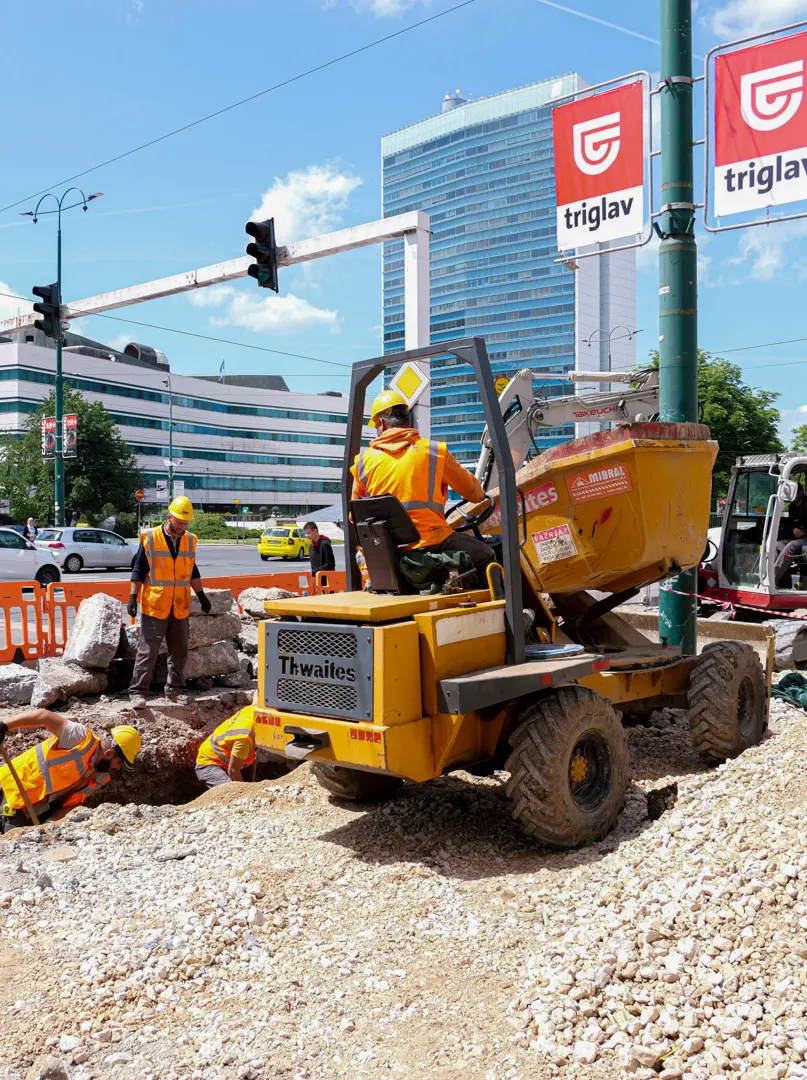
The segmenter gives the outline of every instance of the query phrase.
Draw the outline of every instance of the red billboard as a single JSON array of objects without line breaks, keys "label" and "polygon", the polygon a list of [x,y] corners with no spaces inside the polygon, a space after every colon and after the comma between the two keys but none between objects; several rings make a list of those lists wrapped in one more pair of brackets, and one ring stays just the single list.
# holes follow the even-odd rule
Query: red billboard
[{"label": "red billboard", "polygon": [[639,80],[607,92],[556,107],[553,113],[558,249],[566,250],[637,235],[644,230],[644,84]]},{"label": "red billboard", "polygon": [[804,100],[804,82],[807,63],[807,32],[719,55],[715,61],[714,86],[715,105],[714,128],[714,214],[719,217],[807,199],[807,105]]}]

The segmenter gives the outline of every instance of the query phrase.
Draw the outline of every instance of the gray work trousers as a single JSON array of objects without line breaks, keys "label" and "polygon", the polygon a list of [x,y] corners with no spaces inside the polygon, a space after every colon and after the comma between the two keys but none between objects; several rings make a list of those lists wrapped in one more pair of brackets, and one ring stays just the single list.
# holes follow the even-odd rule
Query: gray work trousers
[{"label": "gray work trousers", "polygon": [[801,558],[807,543],[807,538],[798,538],[785,543],[778,541],[777,546],[777,558],[774,565],[775,583],[777,588],[790,587],[790,574],[794,560]]},{"label": "gray work trousers", "polygon": [[195,768],[195,774],[197,778],[206,788],[211,789],[218,786],[232,782],[227,769],[216,765],[199,766],[198,764]]},{"label": "gray work trousers", "polygon": [[464,551],[470,558],[477,575],[477,587],[482,588],[486,587],[486,567],[495,560],[494,550],[486,543],[467,533],[455,532],[439,544],[426,547],[420,550],[432,552],[447,552]]},{"label": "gray work trousers", "polygon": [[129,693],[145,693],[149,690],[163,638],[166,642],[168,651],[168,670],[167,687],[176,690],[184,689],[184,672],[189,650],[189,619],[177,619],[172,612],[166,620],[142,614],[141,619],[140,636]]}]

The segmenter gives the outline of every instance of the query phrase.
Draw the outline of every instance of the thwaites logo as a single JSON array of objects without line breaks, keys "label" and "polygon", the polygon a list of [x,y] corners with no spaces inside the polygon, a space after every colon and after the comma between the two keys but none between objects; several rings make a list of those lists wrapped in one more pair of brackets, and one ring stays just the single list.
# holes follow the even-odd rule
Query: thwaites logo
[{"label": "thwaites logo", "polygon": [[[526,491],[524,497],[527,513],[533,513],[547,508],[558,501],[558,493],[554,483],[549,482]],[[488,528],[498,528],[501,524],[501,511],[498,505],[495,510],[485,523]]]},{"label": "thwaites logo", "polygon": [[279,655],[281,675],[307,679],[326,680],[347,683],[354,683],[356,679],[356,670],[348,666],[331,661],[314,662],[298,661],[294,656]]},{"label": "thwaites logo", "polygon": [[807,199],[807,105],[804,100],[805,72],[807,65],[807,32],[721,55],[715,60],[714,167],[713,171],[714,213],[719,217]]},{"label": "thwaites logo", "polygon": [[635,82],[599,95],[555,108],[553,112],[558,248],[564,250],[635,235],[643,231],[644,215],[643,182],[644,178],[643,83]]}]

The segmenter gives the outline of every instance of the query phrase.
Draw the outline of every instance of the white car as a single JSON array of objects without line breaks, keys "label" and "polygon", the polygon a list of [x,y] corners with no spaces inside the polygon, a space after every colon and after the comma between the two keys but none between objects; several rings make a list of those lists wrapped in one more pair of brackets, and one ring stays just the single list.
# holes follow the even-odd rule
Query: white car
[{"label": "white car", "polygon": [[95,569],[131,569],[139,544],[127,540],[115,533],[108,530],[89,527],[55,527],[41,530],[34,542],[38,548],[50,551],[65,573],[78,573],[82,568]]},{"label": "white car", "polygon": [[60,580],[61,576],[59,568],[51,552],[47,549],[43,550],[30,543],[18,532],[10,528],[0,526],[0,581],[36,581],[43,587]]}]

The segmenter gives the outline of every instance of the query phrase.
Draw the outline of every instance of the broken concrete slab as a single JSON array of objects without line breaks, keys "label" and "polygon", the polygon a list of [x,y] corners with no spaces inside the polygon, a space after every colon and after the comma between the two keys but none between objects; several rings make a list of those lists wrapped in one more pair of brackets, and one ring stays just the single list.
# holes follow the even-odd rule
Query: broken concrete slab
[{"label": "broken concrete slab", "polygon": [[261,619],[266,617],[266,612],[264,606],[265,601],[291,598],[299,594],[275,587],[270,588],[252,587],[242,591],[238,596],[238,602],[246,613],[255,618]]},{"label": "broken concrete slab", "polygon": [[258,639],[259,631],[257,622],[242,618],[240,632],[235,642],[244,653],[255,655],[258,651]]},{"label": "broken concrete slab", "polygon": [[214,679],[214,683],[220,686],[232,688],[243,688],[249,686],[252,681],[251,676],[240,669],[237,671],[231,672],[224,675],[218,676]]},{"label": "broken concrete slab", "polygon": [[195,649],[212,644],[218,641],[229,640],[237,637],[241,631],[241,621],[239,617],[231,613],[226,613],[219,615],[192,615],[189,620],[190,649]]},{"label": "broken concrete slab", "polygon": [[81,602],[67,641],[63,657],[65,661],[75,663],[86,669],[106,669],[116,655],[119,645],[121,626],[121,602],[115,598],[103,593],[96,593]]},{"label": "broken concrete slab", "polygon": [[26,705],[30,703],[33,688],[37,678],[37,671],[18,664],[2,664],[0,668],[0,702],[15,705]]},{"label": "broken concrete slab", "polygon": [[220,676],[240,670],[238,654],[232,641],[222,641],[196,649],[190,651],[184,674],[186,679],[191,679]]},{"label": "broken concrete slab", "polygon": [[[205,589],[205,593],[211,603],[211,615],[216,616],[225,614],[231,612],[233,604],[233,595],[231,589]],[[195,593],[192,595],[190,611],[191,616],[202,615],[202,610],[198,598]]]},{"label": "broken concrete slab", "polygon": [[67,662],[63,659],[44,659],[39,661],[39,667],[36,680],[32,688],[31,705],[35,708],[48,707],[57,701],[80,695],[101,693],[107,688],[107,677],[104,672],[86,669],[75,663]]}]

